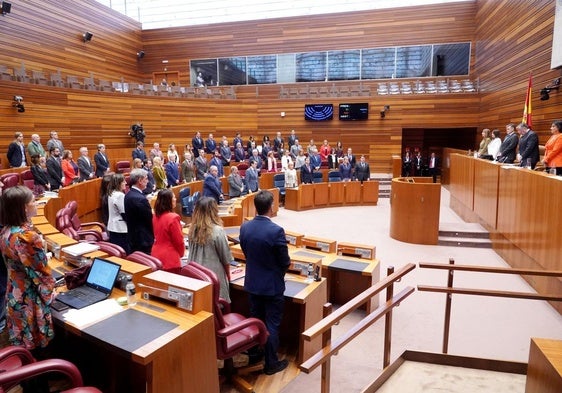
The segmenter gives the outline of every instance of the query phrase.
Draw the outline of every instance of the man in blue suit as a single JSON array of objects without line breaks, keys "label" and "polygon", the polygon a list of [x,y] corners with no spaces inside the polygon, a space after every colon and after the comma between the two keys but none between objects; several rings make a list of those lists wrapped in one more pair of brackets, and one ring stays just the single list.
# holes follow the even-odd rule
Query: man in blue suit
[{"label": "man in blue suit", "polygon": [[250,167],[246,170],[245,175],[245,179],[246,187],[249,192],[253,192],[257,191],[259,187],[258,176],[257,165],[257,161],[251,160],[250,163]]},{"label": "man in blue suit", "polygon": [[178,185],[180,182],[179,168],[177,163],[170,161],[168,161],[165,166],[164,168],[166,173],[167,178],[168,186],[171,187]]},{"label": "man in blue suit", "polygon": [[222,191],[222,186],[221,182],[218,178],[218,170],[215,165],[211,165],[208,173],[205,177],[203,185],[203,191],[202,195],[205,197],[210,197],[216,200],[217,204],[220,204],[224,199]]},{"label": "man in blue suit", "polygon": [[130,190],[126,194],[124,198],[125,218],[128,229],[128,239],[131,252],[140,251],[150,255],[154,239],[152,220],[152,210],[149,201],[143,193],[143,190],[147,187],[148,181],[147,171],[143,169],[137,168],[131,171],[130,176]]},{"label": "man in blue suit", "polygon": [[265,346],[265,361],[264,374],[271,375],[286,369],[288,363],[287,359],[279,360],[277,354],[279,343],[279,329],[283,315],[285,283],[284,276],[289,266],[290,262],[284,229],[270,220],[273,214],[273,194],[265,189],[255,194],[254,203],[258,215],[252,220],[245,222],[240,228],[240,243],[246,259],[246,271],[244,288],[249,293],[250,301],[250,314],[264,322],[269,332],[269,336]]}]

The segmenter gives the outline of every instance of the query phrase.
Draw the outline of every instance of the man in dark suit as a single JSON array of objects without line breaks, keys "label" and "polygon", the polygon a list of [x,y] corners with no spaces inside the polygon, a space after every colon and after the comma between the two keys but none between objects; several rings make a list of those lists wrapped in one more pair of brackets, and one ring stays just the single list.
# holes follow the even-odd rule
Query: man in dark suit
[{"label": "man in dark suit", "polygon": [[296,135],[294,130],[291,130],[290,134],[288,138],[288,148],[290,149],[295,143],[298,138]]},{"label": "man in dark suit", "polygon": [[281,137],[281,132],[277,132],[276,136],[274,140],[274,151],[279,152],[279,151],[282,147],[284,145],[284,141],[282,135]]},{"label": "man in dark suit", "polygon": [[285,234],[283,228],[272,222],[271,218],[273,214],[273,194],[265,189],[257,193],[254,199],[254,204],[258,215],[252,220],[244,223],[240,230],[240,243],[246,259],[246,271],[244,288],[249,293],[250,301],[250,314],[264,322],[269,332],[269,336],[265,346],[265,359],[264,374],[271,375],[286,369],[288,363],[287,359],[279,360],[277,354],[279,343],[279,329],[283,315],[285,283],[284,276],[289,266],[290,262]]},{"label": "man in dark suit", "polygon": [[105,152],[106,148],[104,144],[98,144],[98,152],[94,156],[94,160],[96,165],[95,174],[97,178],[103,177],[108,171],[110,166],[109,160]]},{"label": "man in dark suit", "polygon": [[209,154],[214,154],[215,150],[216,150],[217,146],[212,133],[210,133],[207,140],[205,142],[205,152]]},{"label": "man in dark suit", "polygon": [[146,152],[144,150],[144,143],[139,141],[139,143],[138,141],[136,147],[132,152],[132,156],[133,160],[137,158],[141,160],[141,162],[145,162],[147,158]]},{"label": "man in dark suit", "polygon": [[309,157],[305,157],[305,163],[301,168],[301,183],[306,184],[312,184],[313,182],[313,174],[314,168],[311,166]]},{"label": "man in dark suit", "polygon": [[525,123],[521,123],[517,126],[517,130],[521,136],[519,142],[519,153],[517,157],[520,162],[520,167],[525,167],[530,166],[533,170],[540,158],[539,149],[538,137],[535,132],[530,129]]},{"label": "man in dark suit", "polygon": [[24,137],[22,132],[15,132],[15,140],[10,143],[8,147],[7,156],[8,160],[10,164],[10,167],[14,168],[23,167],[27,166],[26,159],[25,148],[23,142]]},{"label": "man in dark suit", "polygon": [[370,170],[369,165],[366,161],[364,156],[362,155],[360,158],[360,162],[356,165],[355,170],[355,175],[356,179],[362,183],[364,182],[362,181],[368,181],[370,177]]},{"label": "man in dark suit", "polygon": [[192,139],[192,145],[193,153],[195,158],[199,157],[200,151],[204,149],[204,143],[201,137],[201,135],[199,131],[197,131],[195,135]]},{"label": "man in dark suit", "polygon": [[63,183],[63,174],[61,161],[60,154],[60,149],[57,147],[52,147],[50,151],[50,155],[48,159],[47,157],[46,164],[49,182],[51,186],[51,191],[56,190],[62,187]]},{"label": "man in dark suit", "polygon": [[208,173],[204,180],[203,185],[202,195],[205,197],[210,197],[216,200],[217,204],[220,204],[224,199],[222,191],[222,186],[221,182],[218,177],[218,169],[215,165],[211,165]]},{"label": "man in dark suit", "polygon": [[428,161],[428,168],[429,174],[433,179],[433,183],[436,183],[437,177],[439,173],[439,160],[435,153],[436,152],[432,152]]},{"label": "man in dark suit", "polygon": [[77,164],[79,172],[80,181],[84,181],[89,180],[94,178],[94,168],[88,155],[88,151],[87,147],[80,147],[79,151],[81,155],[77,160]]},{"label": "man in dark suit", "polygon": [[511,123],[506,126],[506,130],[507,134],[499,148],[499,152],[497,157],[497,161],[503,163],[513,163],[516,157],[516,149],[519,142],[519,139],[515,130],[515,125]]},{"label": "man in dark suit", "polygon": [[128,228],[128,239],[131,252],[139,251],[150,254],[154,240],[152,221],[152,210],[148,200],[143,192],[147,185],[148,181],[147,170],[136,168],[131,171],[129,180],[130,182],[130,190],[126,194],[124,199],[125,217]]},{"label": "man in dark suit", "polygon": [[350,148],[347,149],[347,153],[346,155],[348,156],[349,162],[351,165],[352,169],[354,169],[356,164],[356,159],[355,155],[352,154],[352,149]]}]

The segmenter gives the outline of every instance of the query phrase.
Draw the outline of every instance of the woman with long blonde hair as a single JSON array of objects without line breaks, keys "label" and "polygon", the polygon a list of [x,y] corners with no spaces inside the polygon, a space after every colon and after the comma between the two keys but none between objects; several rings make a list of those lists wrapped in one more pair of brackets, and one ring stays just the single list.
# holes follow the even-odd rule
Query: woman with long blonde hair
[{"label": "woman with long blonde hair", "polygon": [[189,260],[194,261],[214,271],[218,278],[220,283],[220,297],[230,302],[229,287],[229,268],[232,257],[225,232],[222,226],[222,221],[218,214],[218,206],[216,200],[210,197],[203,197],[196,202],[191,222],[188,236],[189,240]]}]

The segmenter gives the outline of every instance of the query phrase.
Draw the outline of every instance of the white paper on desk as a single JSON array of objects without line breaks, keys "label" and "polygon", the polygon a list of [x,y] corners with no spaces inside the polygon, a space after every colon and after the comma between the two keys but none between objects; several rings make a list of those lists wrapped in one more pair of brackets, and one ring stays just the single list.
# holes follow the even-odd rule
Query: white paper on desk
[{"label": "white paper on desk", "polygon": [[108,317],[117,314],[125,309],[117,303],[115,299],[107,299],[102,301],[81,309],[69,309],[64,315],[64,320],[80,328],[102,320]]}]

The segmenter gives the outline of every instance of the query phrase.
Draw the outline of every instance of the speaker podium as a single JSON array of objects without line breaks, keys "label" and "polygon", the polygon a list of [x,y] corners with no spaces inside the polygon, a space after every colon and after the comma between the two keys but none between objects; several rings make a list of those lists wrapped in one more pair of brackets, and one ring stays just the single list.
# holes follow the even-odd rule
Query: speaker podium
[{"label": "speaker podium", "polygon": [[440,206],[441,183],[433,183],[432,177],[399,177],[392,180],[390,201],[391,207],[390,237],[403,242],[418,244],[436,245],[438,241]]}]

